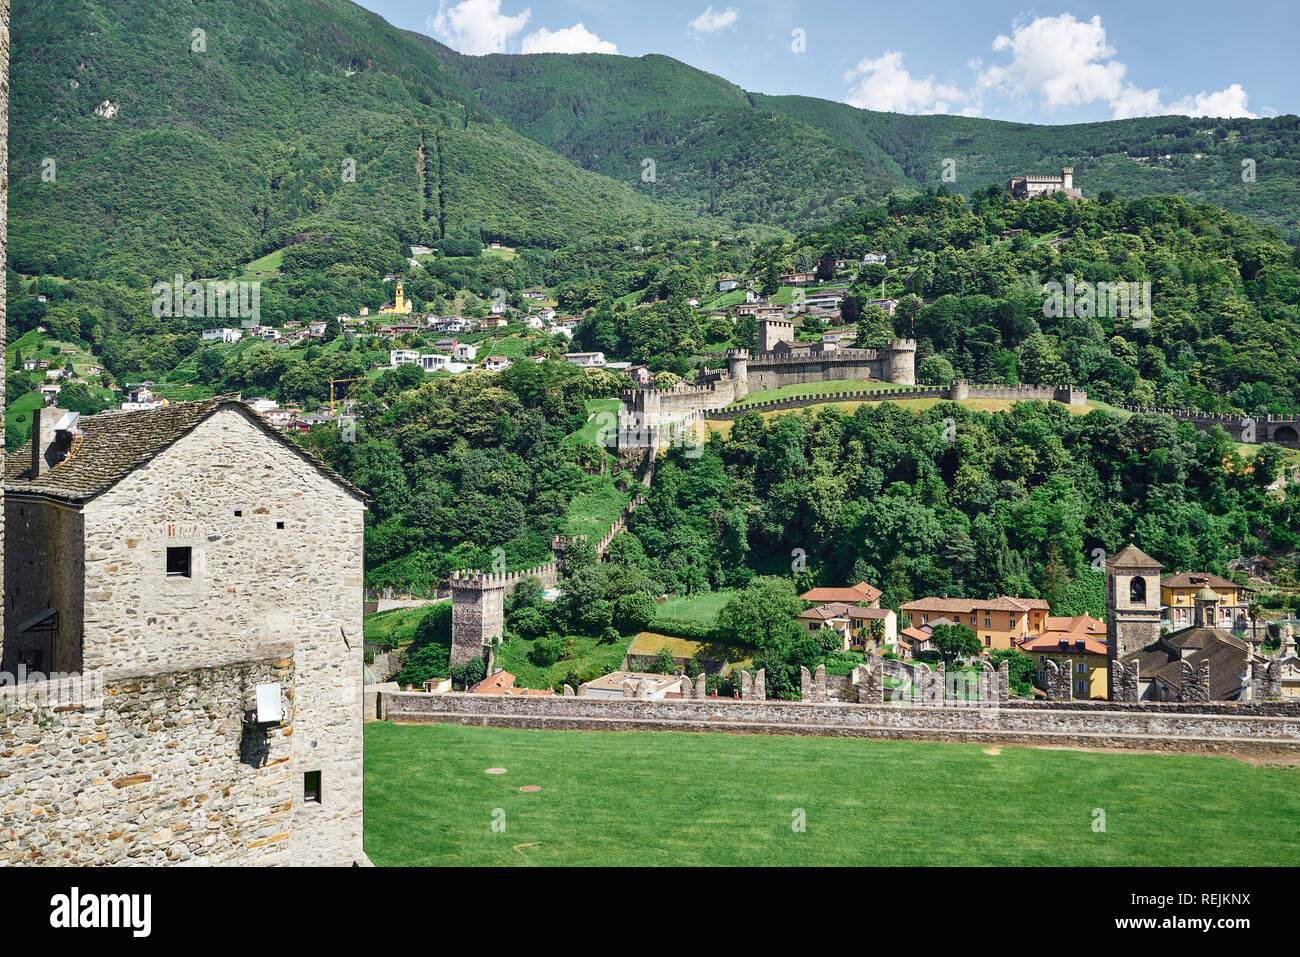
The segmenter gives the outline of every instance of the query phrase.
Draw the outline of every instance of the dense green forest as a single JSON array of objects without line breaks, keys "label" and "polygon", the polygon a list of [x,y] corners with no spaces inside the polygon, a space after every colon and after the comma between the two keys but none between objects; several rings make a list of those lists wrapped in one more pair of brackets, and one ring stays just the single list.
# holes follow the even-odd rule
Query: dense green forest
[{"label": "dense green forest", "polygon": [[890,606],[924,595],[983,596],[1007,594],[1047,598],[1056,614],[1103,613],[1103,576],[1093,567],[1097,548],[1111,555],[1132,539],[1171,568],[1226,570],[1226,562],[1240,555],[1291,553],[1300,547],[1300,505],[1294,495],[1282,502],[1264,493],[1284,454],[1276,446],[1263,446],[1248,468],[1225,432],[1202,433],[1162,415],[1135,415],[1125,421],[1102,410],[1074,417],[1058,404],[1018,403],[1010,413],[975,412],[949,402],[920,412],[884,402],[846,415],[832,408],[778,416],[768,423],[755,411],[737,419],[726,441],[716,436],[699,450],[672,449],[658,470],[647,503],[633,514],[629,530],[649,558],[646,571],[664,589],[686,593],[747,584],[756,574],[789,574],[802,558],[801,587],[866,580],[883,589]]},{"label": "dense green forest", "polygon": [[581,169],[521,136],[488,113],[452,74],[408,36],[346,0],[222,0],[197,7],[184,0],[129,2],[86,0],[20,0],[13,9],[10,169],[11,209],[9,263],[21,272],[115,279],[144,285],[177,272],[196,277],[221,276],[252,258],[301,240],[304,233],[326,238],[345,228],[365,243],[386,249],[447,236],[472,236],[547,246],[595,229],[630,234],[641,228],[672,231],[691,217],[667,211],[628,188]]},{"label": "dense green forest", "polygon": [[[724,80],[665,56],[624,57],[598,54],[462,56],[426,37],[420,38],[490,109],[526,134],[576,162],[688,209],[727,215],[740,222],[765,222],[798,230],[839,217],[864,199],[882,199],[891,190],[902,195],[942,184],[961,192],[1018,175],[1051,173],[1070,165],[1087,197],[1109,190],[1128,196],[1180,195],[1193,202],[1210,202],[1277,228],[1292,242],[1300,238],[1300,116],[1221,120],[1172,116],[1055,126],[1040,126],[958,116],[879,113],[817,98],[749,93]],[[641,161],[655,158],[658,183],[640,183]],[[1252,176],[1242,177],[1248,159]]]}]

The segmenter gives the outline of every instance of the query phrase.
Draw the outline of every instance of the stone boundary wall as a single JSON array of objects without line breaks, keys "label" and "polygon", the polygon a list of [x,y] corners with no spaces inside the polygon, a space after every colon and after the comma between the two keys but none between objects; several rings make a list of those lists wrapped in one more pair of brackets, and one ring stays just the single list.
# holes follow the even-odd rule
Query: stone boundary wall
[{"label": "stone boundary wall", "polygon": [[[1119,405],[1115,407],[1136,414],[1160,414],[1191,423],[1198,431],[1207,431],[1215,425],[1222,427],[1234,441],[1273,442],[1291,448],[1300,448],[1300,418],[1269,415],[1253,417],[1229,413],[1214,413],[1190,409],[1157,408],[1128,405]],[[1243,435],[1248,419],[1254,424],[1254,437],[1248,441]]]},{"label": "stone boundary wall", "polygon": [[851,390],[828,392],[755,402],[744,405],[703,412],[708,420],[733,420],[751,411],[766,412],[809,407],[831,403],[922,399],[935,398],[957,401],[967,398],[988,398],[1018,401],[1059,401],[1069,404],[1085,404],[1087,395],[1081,390],[1049,385],[969,385],[963,382],[955,382],[949,386],[920,385],[907,387],[899,386],[874,390]]},{"label": "stone boundary wall", "polygon": [[[0,688],[0,864],[79,865],[197,863],[251,865],[289,864],[296,777],[292,770],[294,666],[288,656],[98,682],[94,674],[37,687],[26,685]],[[245,711],[255,707],[257,685],[276,682],[281,685],[284,720],[280,725],[245,727]]]},{"label": "stone boundary wall", "polygon": [[576,730],[646,730],[832,736],[1150,750],[1174,752],[1256,753],[1261,754],[1300,753],[1300,716],[1256,715],[1250,707],[1240,706],[1232,713],[1203,708],[1091,708],[1087,702],[1072,703],[1072,707],[1040,708],[1028,702],[1016,707],[932,706],[707,698],[651,701],[594,699],[582,697],[514,697],[396,692],[383,695],[383,712],[389,720],[413,723],[431,722],[482,726]]}]

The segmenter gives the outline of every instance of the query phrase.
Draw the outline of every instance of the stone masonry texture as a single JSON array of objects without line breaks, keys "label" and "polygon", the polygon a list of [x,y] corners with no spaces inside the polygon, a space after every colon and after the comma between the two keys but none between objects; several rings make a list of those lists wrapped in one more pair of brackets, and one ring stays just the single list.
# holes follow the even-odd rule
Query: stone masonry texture
[{"label": "stone masonry texture", "polygon": [[[81,671],[109,683],[123,680],[191,682],[187,674],[227,668],[238,663],[289,660],[294,674],[289,787],[268,797],[252,779],[236,778],[225,784],[241,809],[289,808],[292,837],[282,858],[293,864],[348,864],[365,861],[362,845],[363,640],[361,632],[363,501],[290,447],[265,433],[242,405],[222,406],[153,458],[80,507],[10,492],[4,506],[27,551],[44,551],[50,558],[33,563],[10,550],[10,569],[23,560],[26,580],[6,604],[7,629],[59,598],[59,640],[80,655]],[[161,732],[149,739],[159,747],[140,754],[129,736],[108,737],[103,763],[128,769],[162,759],[161,748],[201,765],[207,745],[192,737],[169,742]],[[165,574],[168,547],[191,549],[191,576],[177,577]],[[72,827],[60,829],[63,849],[76,859],[93,852],[79,845],[95,836]],[[320,772],[320,801],[304,801],[305,774]],[[75,762],[57,765],[87,788],[99,775],[91,768],[78,780]],[[62,753],[77,736],[71,731],[40,746]],[[0,784],[0,809],[12,802],[12,776]],[[206,705],[206,686],[196,685],[191,706]],[[138,800],[149,819],[164,810]],[[233,738],[224,736],[221,753],[227,761]],[[151,700],[148,707],[170,707],[170,701]]]}]

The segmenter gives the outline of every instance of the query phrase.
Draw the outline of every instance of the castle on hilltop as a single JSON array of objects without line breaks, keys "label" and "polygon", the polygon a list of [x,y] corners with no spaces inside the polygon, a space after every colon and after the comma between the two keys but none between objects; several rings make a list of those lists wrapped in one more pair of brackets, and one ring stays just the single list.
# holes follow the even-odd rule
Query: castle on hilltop
[{"label": "castle on hilltop", "polygon": [[767,319],[759,321],[758,336],[759,351],[755,355],[744,349],[731,349],[726,352],[726,369],[703,373],[691,384],[683,383],[672,389],[640,389],[624,391],[618,417],[618,448],[657,446],[674,430],[691,426],[704,412],[721,409],[753,391],[765,391],[795,384],[843,380],[875,380],[901,386],[915,386],[916,340],[896,339],[883,349],[842,348],[826,343],[795,343],[792,321]]},{"label": "castle on hilltop", "polygon": [[1073,186],[1073,175],[1074,171],[1072,167],[1063,167],[1059,175],[1025,176],[1012,178],[1006,184],[1006,191],[1014,199],[1026,199],[1059,192],[1065,193],[1071,199],[1083,199],[1081,190]]}]

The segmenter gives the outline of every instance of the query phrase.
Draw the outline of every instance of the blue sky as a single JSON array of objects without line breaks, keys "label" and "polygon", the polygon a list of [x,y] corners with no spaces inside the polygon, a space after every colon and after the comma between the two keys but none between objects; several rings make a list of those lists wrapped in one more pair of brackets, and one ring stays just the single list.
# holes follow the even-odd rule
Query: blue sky
[{"label": "blue sky", "polygon": [[1267,116],[1300,112],[1300,72],[1294,59],[1300,35],[1300,4],[1293,0],[1249,0],[1240,3],[1148,0],[1037,7],[1020,2],[940,0],[873,2],[770,0],[632,0],[361,0],[361,4],[399,27],[425,33],[463,52],[616,52],[630,57],[659,52],[723,77],[750,91],[812,95],[872,109],[909,113],[953,113],[1037,123],[1068,123],[1147,115]]}]

